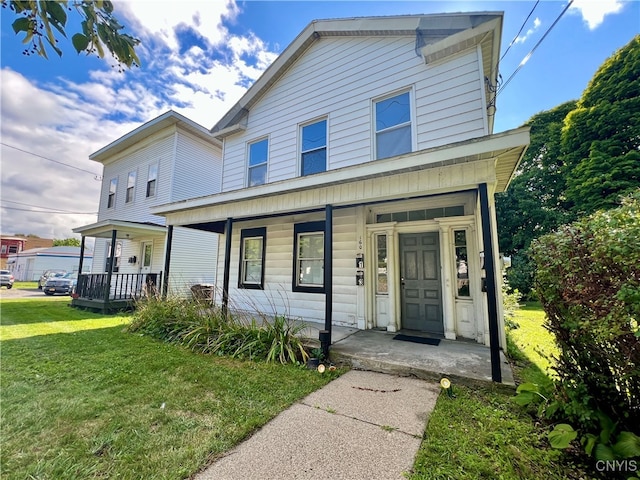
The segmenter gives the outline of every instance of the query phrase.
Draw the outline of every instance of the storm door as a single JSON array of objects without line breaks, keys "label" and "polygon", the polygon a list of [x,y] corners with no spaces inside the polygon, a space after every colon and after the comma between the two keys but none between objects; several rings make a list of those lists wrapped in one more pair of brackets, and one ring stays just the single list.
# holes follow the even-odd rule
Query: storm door
[{"label": "storm door", "polygon": [[140,272],[144,274],[151,273],[153,252],[153,242],[142,242],[142,249],[141,268]]},{"label": "storm door", "polygon": [[444,332],[440,268],[439,237],[437,232],[409,234],[399,234],[400,246],[401,293],[401,321],[403,329],[413,330],[442,335]]}]

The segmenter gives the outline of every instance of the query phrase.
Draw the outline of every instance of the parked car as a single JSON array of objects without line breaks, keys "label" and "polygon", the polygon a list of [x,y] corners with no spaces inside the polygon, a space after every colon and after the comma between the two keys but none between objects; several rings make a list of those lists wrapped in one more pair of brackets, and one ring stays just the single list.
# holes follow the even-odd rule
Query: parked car
[{"label": "parked car", "polygon": [[60,276],[60,277],[67,273],[66,270],[52,269],[48,269],[50,270],[45,270],[43,274],[41,276],[38,282],[38,289],[42,289],[49,278],[53,276]]},{"label": "parked car", "polygon": [[45,295],[53,295],[57,293],[70,295],[77,284],[77,273],[67,273],[61,276],[51,276],[46,282],[43,289]]},{"label": "parked car", "polygon": [[6,285],[7,289],[11,289],[13,286],[14,281],[14,277],[10,270],[0,270],[0,287]]}]

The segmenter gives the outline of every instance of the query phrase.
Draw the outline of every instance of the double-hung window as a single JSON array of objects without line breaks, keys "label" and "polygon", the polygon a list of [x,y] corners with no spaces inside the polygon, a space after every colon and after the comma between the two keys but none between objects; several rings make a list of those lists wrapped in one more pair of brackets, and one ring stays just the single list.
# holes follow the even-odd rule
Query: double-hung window
[{"label": "double-hung window", "polygon": [[146,198],[154,197],[156,193],[157,180],[158,170],[158,163],[153,164],[149,165],[146,189]]},{"label": "double-hung window", "polygon": [[324,293],[324,234],[325,222],[322,221],[318,222],[311,222],[294,225],[294,262],[293,283],[292,287],[293,291],[297,291],[317,293]]},{"label": "double-hung window", "polygon": [[248,187],[261,185],[266,183],[268,156],[268,139],[266,138],[249,144],[248,149]]},{"label": "double-hung window", "polygon": [[375,102],[375,137],[376,159],[386,158],[403,154],[412,151],[412,139],[411,110],[410,106],[411,96],[409,91],[379,100]]},{"label": "double-hung window", "polygon": [[244,229],[241,232],[240,259],[240,270],[238,288],[257,289],[264,289],[264,273],[266,242],[266,228],[262,228]]},{"label": "double-hung window", "polygon": [[128,175],[126,194],[125,199],[125,203],[129,203],[133,202],[135,195],[136,173],[136,171],[131,171]]},{"label": "double-hung window", "polygon": [[301,175],[303,176],[322,172],[326,171],[327,155],[327,122],[324,118],[323,120],[308,124],[301,127]]},{"label": "double-hung window", "polygon": [[107,208],[114,208],[115,204],[117,188],[118,179],[117,178],[113,178],[110,182],[107,203]]}]

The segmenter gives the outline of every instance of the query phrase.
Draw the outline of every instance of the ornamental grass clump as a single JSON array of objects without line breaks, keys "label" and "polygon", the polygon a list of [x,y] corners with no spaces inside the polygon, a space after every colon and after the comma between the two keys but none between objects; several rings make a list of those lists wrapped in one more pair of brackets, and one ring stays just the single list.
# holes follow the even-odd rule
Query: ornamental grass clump
[{"label": "ornamental grass clump", "polygon": [[269,316],[264,314],[256,314],[259,320],[238,315],[225,314],[218,306],[206,305],[197,299],[169,298],[164,300],[160,298],[148,298],[138,305],[127,331],[148,335],[166,342],[177,344],[196,352],[271,362],[290,363],[304,363],[308,358],[301,335],[305,325],[293,321],[284,315]]}]

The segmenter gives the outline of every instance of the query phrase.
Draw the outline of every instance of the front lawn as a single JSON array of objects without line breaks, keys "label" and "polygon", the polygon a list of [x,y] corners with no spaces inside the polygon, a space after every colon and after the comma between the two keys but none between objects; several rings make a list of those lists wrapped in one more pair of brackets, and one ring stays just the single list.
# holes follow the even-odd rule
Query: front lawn
[{"label": "front lawn", "polygon": [[[1,467],[2,479],[49,478],[113,478],[178,479],[187,477],[209,463],[211,458],[229,449],[294,402],[330,381],[332,377],[292,366],[247,362],[197,354],[144,337],[123,332],[122,324],[130,318],[87,313],[67,307],[68,296],[43,299],[11,299],[1,301],[0,353],[2,364],[0,411],[2,424]],[[52,333],[56,326],[64,326],[64,333]],[[11,328],[23,328],[18,337]]]},{"label": "front lawn", "polygon": [[[562,453],[549,447],[545,432],[525,410],[513,402],[514,391],[491,385],[473,388],[454,385],[454,398],[441,394],[430,417],[423,441],[415,461],[411,480],[472,478],[479,479],[530,480],[580,478],[580,474],[564,463]],[[554,352],[552,337],[542,326],[544,312],[538,305],[524,307],[517,312],[515,321],[520,327],[509,331],[510,350],[519,358],[515,374],[518,381],[537,382],[548,382],[549,361],[544,355]]]}]

